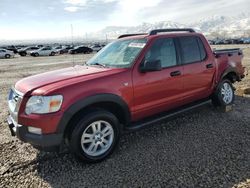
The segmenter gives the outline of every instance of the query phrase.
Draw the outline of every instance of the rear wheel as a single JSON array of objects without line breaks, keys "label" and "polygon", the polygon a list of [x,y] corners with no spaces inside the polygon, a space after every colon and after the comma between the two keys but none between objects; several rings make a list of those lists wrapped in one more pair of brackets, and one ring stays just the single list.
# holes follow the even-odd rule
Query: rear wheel
[{"label": "rear wheel", "polygon": [[55,54],[55,52],[51,52],[51,56],[54,56]]},{"label": "rear wheel", "polygon": [[215,92],[212,97],[212,101],[215,106],[225,106],[229,105],[233,103],[235,97],[234,93],[234,89],[231,82],[227,79],[223,79],[219,84]]},{"label": "rear wheel", "polygon": [[34,56],[37,57],[40,55],[38,53],[34,53]]},{"label": "rear wheel", "polygon": [[97,111],[89,113],[82,118],[76,126],[72,132],[70,140],[70,148],[77,157],[83,161],[92,162],[98,162],[103,160],[109,156],[113,151],[119,140],[120,134],[120,125],[118,119],[111,113],[107,111],[103,110],[97,110]]},{"label": "rear wheel", "polygon": [[12,56],[10,54],[6,54],[5,57],[6,58],[8,59]]}]

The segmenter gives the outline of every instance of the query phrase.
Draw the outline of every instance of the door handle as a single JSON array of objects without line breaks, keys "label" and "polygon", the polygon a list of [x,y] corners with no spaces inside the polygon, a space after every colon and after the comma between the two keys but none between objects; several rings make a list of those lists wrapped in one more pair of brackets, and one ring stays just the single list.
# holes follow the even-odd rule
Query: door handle
[{"label": "door handle", "polygon": [[209,70],[209,68],[213,68],[213,64],[207,64],[206,66]]},{"label": "door handle", "polygon": [[173,76],[171,77],[181,75],[181,72],[179,71],[174,71],[170,73],[170,76]]}]

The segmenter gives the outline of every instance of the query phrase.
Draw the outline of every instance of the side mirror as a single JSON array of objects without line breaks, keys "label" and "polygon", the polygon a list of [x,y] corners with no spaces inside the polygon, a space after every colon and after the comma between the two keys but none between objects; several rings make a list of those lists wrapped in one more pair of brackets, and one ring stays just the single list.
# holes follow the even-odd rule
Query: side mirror
[{"label": "side mirror", "polygon": [[143,72],[159,71],[163,69],[162,68],[161,61],[159,60],[156,60],[152,61],[145,61],[140,68],[140,71]]}]

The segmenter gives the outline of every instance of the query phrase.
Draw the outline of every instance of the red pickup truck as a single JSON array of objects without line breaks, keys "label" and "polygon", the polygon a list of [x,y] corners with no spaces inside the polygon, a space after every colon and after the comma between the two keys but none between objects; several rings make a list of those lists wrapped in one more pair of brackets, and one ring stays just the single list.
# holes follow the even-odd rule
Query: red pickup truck
[{"label": "red pickup truck", "polygon": [[232,83],[239,81],[244,77],[244,68],[241,63],[243,56],[241,49],[218,50],[213,52],[204,36],[191,29],[158,29],[146,34],[133,34],[123,35],[117,40],[109,44],[93,57],[85,64],[45,73],[25,78],[17,82],[10,92],[8,100],[9,111],[8,122],[12,135],[16,135],[20,140],[30,143],[36,148],[49,151],[57,149],[66,144],[72,152],[81,159],[90,162],[101,161],[111,154],[124,130],[135,130],[144,126],[191,109],[200,105],[209,100],[218,106],[230,105],[234,99],[234,90]]}]

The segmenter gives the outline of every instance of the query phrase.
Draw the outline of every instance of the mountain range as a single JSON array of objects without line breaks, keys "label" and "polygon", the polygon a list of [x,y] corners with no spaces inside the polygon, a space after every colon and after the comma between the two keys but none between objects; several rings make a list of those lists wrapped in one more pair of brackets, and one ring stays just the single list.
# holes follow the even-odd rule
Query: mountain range
[{"label": "mountain range", "polygon": [[231,37],[250,37],[250,13],[242,13],[236,16],[223,16],[215,15],[210,17],[204,18],[198,21],[187,23],[180,23],[169,21],[163,21],[152,23],[143,23],[139,25],[126,27],[124,26],[109,26],[91,35],[96,38],[103,38],[105,34],[107,38],[115,38],[121,34],[130,33],[144,33],[154,29],[171,28],[194,28],[198,32],[202,32],[207,36],[211,38],[222,37],[230,38]]}]

